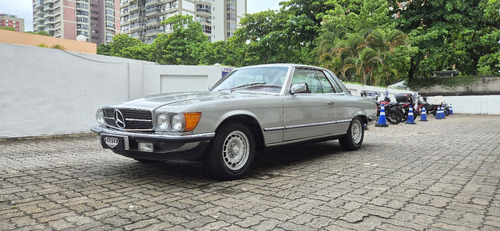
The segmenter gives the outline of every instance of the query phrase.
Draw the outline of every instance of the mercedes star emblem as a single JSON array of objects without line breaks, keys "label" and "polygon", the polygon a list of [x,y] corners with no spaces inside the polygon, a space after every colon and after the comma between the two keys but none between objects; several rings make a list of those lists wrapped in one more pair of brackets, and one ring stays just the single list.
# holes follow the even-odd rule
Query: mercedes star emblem
[{"label": "mercedes star emblem", "polygon": [[122,113],[122,112],[117,109],[115,109],[114,114],[113,112],[114,116],[115,124],[120,128],[124,129],[126,125],[125,123],[125,119]]}]

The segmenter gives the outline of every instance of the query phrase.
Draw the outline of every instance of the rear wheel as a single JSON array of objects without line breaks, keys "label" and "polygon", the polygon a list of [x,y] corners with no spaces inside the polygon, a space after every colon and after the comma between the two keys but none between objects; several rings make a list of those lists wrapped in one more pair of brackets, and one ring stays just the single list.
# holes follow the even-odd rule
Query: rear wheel
[{"label": "rear wheel", "polygon": [[356,117],[352,120],[346,135],[338,140],[340,144],[342,149],[350,151],[358,150],[361,146],[363,141],[364,135],[363,123],[359,117]]},{"label": "rear wheel", "polygon": [[386,113],[386,120],[391,124],[399,124],[403,117],[403,114],[401,112],[394,110],[388,110]]},{"label": "rear wheel", "polygon": [[205,156],[204,163],[213,176],[222,180],[228,180],[239,179],[249,170],[255,155],[255,142],[252,132],[244,125],[236,123],[223,124],[217,131],[215,137],[212,141]]}]

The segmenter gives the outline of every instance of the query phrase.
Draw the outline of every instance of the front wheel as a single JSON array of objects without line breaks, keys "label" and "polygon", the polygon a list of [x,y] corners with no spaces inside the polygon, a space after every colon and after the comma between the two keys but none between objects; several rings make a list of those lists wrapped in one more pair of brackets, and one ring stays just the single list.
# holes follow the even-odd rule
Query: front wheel
[{"label": "front wheel", "polygon": [[222,180],[228,180],[239,179],[249,170],[255,155],[255,143],[252,132],[244,125],[236,123],[231,123],[223,125],[217,130],[215,138],[212,141],[205,156],[204,163],[213,176]]},{"label": "front wheel", "polygon": [[350,151],[358,150],[361,146],[363,141],[364,135],[363,123],[359,117],[356,117],[352,120],[346,135],[339,139],[339,143],[340,143],[342,149]]}]

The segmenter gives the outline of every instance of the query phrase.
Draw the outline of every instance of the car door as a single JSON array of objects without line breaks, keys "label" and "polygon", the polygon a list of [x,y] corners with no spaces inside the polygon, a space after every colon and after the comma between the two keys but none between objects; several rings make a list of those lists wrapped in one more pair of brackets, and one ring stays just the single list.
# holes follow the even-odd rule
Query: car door
[{"label": "car door", "polygon": [[309,68],[295,68],[294,72],[292,76],[291,84],[298,83],[307,83],[308,89],[306,92],[285,96],[283,101],[284,115],[284,142],[332,135],[335,128],[336,118],[335,108],[336,106],[332,95],[334,90],[329,81],[321,70]]}]

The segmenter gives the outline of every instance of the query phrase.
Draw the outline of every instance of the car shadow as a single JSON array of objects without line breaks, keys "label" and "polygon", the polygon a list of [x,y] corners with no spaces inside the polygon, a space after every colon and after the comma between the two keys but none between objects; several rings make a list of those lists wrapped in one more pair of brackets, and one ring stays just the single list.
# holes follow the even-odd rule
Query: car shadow
[{"label": "car shadow", "polygon": [[[191,183],[198,182],[218,182],[209,175],[201,162],[191,161],[175,161],[153,162],[141,162],[124,157],[110,168],[106,169],[104,175],[111,175],[116,178],[131,180],[172,181],[182,181]],[[258,178],[268,176],[280,169],[312,161],[323,158],[327,158],[332,155],[336,155],[342,152],[339,144],[335,141],[326,141],[326,142],[292,145],[268,148],[263,152],[257,153],[251,170],[244,179]]]},{"label": "car shadow", "polygon": [[279,147],[268,148],[263,152],[258,154],[256,157],[253,168],[249,175],[252,176],[268,175],[277,170],[296,165],[302,164],[306,162],[315,161],[319,159],[325,158],[342,153],[342,149],[337,141],[325,141],[327,142],[301,144]]}]

